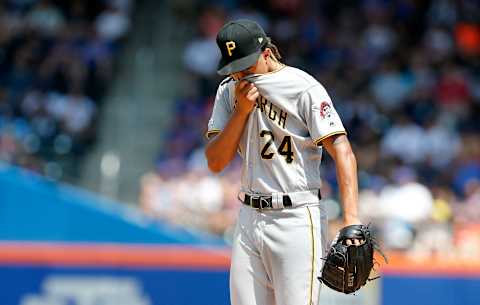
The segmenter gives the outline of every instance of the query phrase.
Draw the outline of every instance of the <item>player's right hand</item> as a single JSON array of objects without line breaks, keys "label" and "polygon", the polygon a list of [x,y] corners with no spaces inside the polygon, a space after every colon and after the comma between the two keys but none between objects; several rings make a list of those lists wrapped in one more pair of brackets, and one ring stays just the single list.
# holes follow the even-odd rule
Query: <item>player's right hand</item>
[{"label": "player's right hand", "polygon": [[243,80],[236,84],[235,93],[236,98],[237,102],[237,110],[244,114],[248,114],[255,108],[256,104],[256,100],[259,96],[258,90],[253,83],[247,81]]}]

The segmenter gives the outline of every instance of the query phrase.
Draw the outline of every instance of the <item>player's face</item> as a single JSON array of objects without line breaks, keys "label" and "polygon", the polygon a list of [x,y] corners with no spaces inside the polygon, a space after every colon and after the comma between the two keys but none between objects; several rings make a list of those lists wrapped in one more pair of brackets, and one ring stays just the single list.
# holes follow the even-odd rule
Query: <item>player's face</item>
[{"label": "player's face", "polygon": [[247,69],[244,70],[233,74],[230,76],[235,80],[239,80],[249,75],[254,74],[255,74],[256,68],[258,64],[258,60],[255,64]]},{"label": "player's face", "polygon": [[245,77],[246,76],[253,74],[262,74],[268,72],[268,65],[267,61],[271,54],[271,50],[268,48],[262,52],[254,65],[242,71],[232,74],[231,77],[235,80],[239,80]]}]

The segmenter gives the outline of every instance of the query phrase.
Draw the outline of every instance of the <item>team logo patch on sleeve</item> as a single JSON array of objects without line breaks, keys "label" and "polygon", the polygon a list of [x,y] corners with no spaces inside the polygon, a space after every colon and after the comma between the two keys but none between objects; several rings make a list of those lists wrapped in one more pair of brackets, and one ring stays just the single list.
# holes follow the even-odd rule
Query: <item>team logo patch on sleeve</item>
[{"label": "team logo patch on sleeve", "polygon": [[320,115],[322,119],[326,118],[330,118],[331,116],[332,108],[330,104],[326,101],[323,101],[320,106]]}]

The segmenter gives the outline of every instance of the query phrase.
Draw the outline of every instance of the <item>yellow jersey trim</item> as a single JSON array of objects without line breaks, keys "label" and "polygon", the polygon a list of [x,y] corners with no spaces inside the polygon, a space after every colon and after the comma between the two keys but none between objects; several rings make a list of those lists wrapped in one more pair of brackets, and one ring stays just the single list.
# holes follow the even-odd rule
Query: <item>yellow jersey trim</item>
[{"label": "yellow jersey trim", "polygon": [[219,129],[214,129],[210,130],[205,133],[205,137],[208,139],[209,139],[214,135],[221,132],[221,130]]},{"label": "yellow jersey trim", "polygon": [[345,134],[346,136],[347,132],[345,131],[336,131],[331,133],[330,133],[317,139],[313,141],[314,144],[318,146],[321,146],[320,143],[327,138],[331,136],[341,134]]},{"label": "yellow jersey trim", "polygon": [[314,275],[315,265],[316,249],[315,244],[314,227],[312,217],[312,215],[309,207],[307,205],[307,208],[309,219],[310,234],[311,240],[312,249],[311,268],[310,283],[309,300],[308,305],[312,305],[313,303],[313,295]]}]

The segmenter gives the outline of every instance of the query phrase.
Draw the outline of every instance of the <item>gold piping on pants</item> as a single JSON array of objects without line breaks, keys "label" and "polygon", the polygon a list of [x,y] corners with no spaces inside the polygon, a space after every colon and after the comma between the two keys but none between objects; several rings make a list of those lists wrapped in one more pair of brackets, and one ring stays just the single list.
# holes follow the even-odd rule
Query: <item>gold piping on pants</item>
[{"label": "gold piping on pants", "polygon": [[314,277],[316,249],[315,248],[314,227],[311,212],[308,206],[307,205],[308,216],[309,214],[310,230],[312,249],[311,272],[310,285],[309,300],[308,305],[312,305],[313,303],[313,291]]}]

